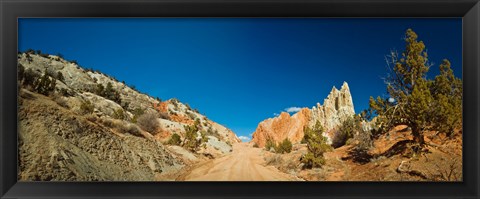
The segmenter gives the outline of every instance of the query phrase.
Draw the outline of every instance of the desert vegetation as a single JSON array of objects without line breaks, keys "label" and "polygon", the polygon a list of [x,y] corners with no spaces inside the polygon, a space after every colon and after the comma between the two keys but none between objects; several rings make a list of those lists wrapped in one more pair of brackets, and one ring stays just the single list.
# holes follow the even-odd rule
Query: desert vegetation
[{"label": "desert vegetation", "polygon": [[327,144],[326,136],[325,138],[322,133],[323,133],[324,129],[321,124],[317,120],[317,122],[313,128],[305,127],[304,132],[304,139],[306,143],[308,151],[301,159],[301,161],[304,165],[305,168],[309,168],[320,167],[325,164],[325,160],[323,156],[324,153],[331,150],[331,146]]},{"label": "desert vegetation", "polygon": [[[413,180],[436,181],[455,181],[462,180],[461,174],[462,93],[462,80],[455,76],[448,60],[444,59],[438,67],[439,74],[431,78],[427,77],[428,70],[435,66],[429,61],[425,45],[413,30],[409,29],[405,33],[405,50],[400,53],[393,51],[387,56],[387,76],[385,80],[387,95],[382,97],[370,97],[369,108],[357,114],[344,116],[334,128],[325,129],[318,120],[314,125],[306,124],[303,131],[303,138],[294,144],[292,154],[283,155],[279,154],[266,156],[265,160],[267,165],[272,165],[282,171],[291,173],[309,180],[392,180],[396,181]],[[266,135],[265,150],[275,152],[278,145],[273,137]],[[336,109],[340,109],[338,98],[333,105]],[[256,142],[253,146],[259,146]]]},{"label": "desert vegetation", "polygon": [[405,36],[406,46],[406,50],[399,55],[395,50],[387,57],[391,59],[387,63],[391,70],[386,79],[388,98],[377,97],[377,98],[370,97],[370,111],[377,117],[377,124],[381,130],[380,133],[385,133],[394,126],[405,125],[410,128],[414,137],[414,148],[415,152],[420,152],[425,145],[424,136],[425,132],[431,130],[446,134],[451,137],[456,129],[461,128],[462,122],[462,81],[454,75],[448,60],[445,58],[439,67],[441,73],[433,79],[427,79],[426,75],[432,65],[429,63],[425,45],[422,41],[418,41],[418,36],[413,30],[408,29]]},{"label": "desert vegetation", "polygon": [[[135,88],[92,68],[88,69],[81,66],[75,61],[66,61],[61,54],[50,55],[31,49],[18,55],[19,112],[20,126],[24,129],[20,134],[20,179],[62,180],[109,180],[128,179],[171,180],[223,178],[234,173],[249,173],[261,179],[356,181],[372,180],[377,181],[457,181],[462,180],[462,80],[454,75],[450,61],[445,58],[438,67],[440,73],[430,79],[427,74],[432,66],[425,45],[413,30],[409,29],[405,33],[405,50],[401,52],[392,51],[387,57],[387,68],[385,82],[386,96],[370,97],[368,109],[355,115],[349,86],[345,81],[340,89],[333,88],[322,105],[302,109],[294,114],[284,113],[275,118],[266,119],[253,134],[251,143],[244,143],[229,129],[211,120],[189,105],[175,98],[163,101],[159,98],[140,93]],[[33,146],[38,147],[46,154],[36,154]],[[45,172],[43,167],[59,173]],[[115,173],[121,173],[121,177],[116,178]]]}]

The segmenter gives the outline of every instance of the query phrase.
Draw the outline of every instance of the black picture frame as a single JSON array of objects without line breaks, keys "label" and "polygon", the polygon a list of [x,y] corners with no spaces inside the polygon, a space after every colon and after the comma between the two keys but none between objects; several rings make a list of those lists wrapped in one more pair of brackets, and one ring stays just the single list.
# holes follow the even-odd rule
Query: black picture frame
[{"label": "black picture frame", "polygon": [[[0,0],[0,58],[1,62],[0,73],[0,185],[0,198],[188,198],[479,198],[479,129],[480,41],[480,3],[476,0],[322,0],[228,0],[224,1],[210,0],[144,0],[140,1],[130,0],[109,1],[79,0]],[[18,17],[463,17],[463,53],[464,115],[463,182],[430,183],[420,182],[281,182],[276,183],[270,182],[17,182],[17,86],[16,82],[17,42],[17,21]]]}]

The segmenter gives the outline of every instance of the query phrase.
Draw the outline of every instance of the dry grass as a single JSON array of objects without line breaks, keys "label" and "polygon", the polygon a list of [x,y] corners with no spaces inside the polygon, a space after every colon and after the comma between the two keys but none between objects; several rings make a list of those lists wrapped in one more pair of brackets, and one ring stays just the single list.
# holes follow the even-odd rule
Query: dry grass
[{"label": "dry grass", "polygon": [[158,120],[156,115],[152,113],[146,113],[142,115],[137,119],[137,125],[138,123],[139,127],[153,135],[157,134],[159,132],[160,128],[160,124]]}]

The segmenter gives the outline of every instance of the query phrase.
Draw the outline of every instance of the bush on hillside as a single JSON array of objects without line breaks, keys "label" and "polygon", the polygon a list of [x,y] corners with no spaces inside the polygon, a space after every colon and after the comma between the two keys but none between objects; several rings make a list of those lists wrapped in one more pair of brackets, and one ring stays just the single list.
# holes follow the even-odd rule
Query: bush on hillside
[{"label": "bush on hillside", "polygon": [[278,144],[279,145],[275,148],[275,152],[278,153],[284,154],[285,153],[290,153],[292,149],[292,144],[290,140],[287,139],[289,138],[285,138],[282,142]]},{"label": "bush on hillside", "polygon": [[152,113],[146,113],[137,118],[137,125],[138,123],[139,127],[153,135],[157,134],[160,129],[160,124],[157,118],[156,114]]},{"label": "bush on hillside", "polygon": [[83,101],[80,107],[82,113],[85,114],[89,114],[93,113],[94,109],[94,105],[88,100],[84,100],[86,101]]},{"label": "bush on hillside", "polygon": [[167,144],[171,145],[175,145],[179,146],[181,143],[181,137],[176,133],[175,132],[167,142]]},{"label": "bush on hillside", "polygon": [[355,117],[350,117],[343,121],[339,127],[335,132],[332,139],[332,147],[337,148],[342,146],[346,144],[347,140],[353,138],[356,133],[362,130],[360,117],[354,116]]},{"label": "bush on hillside", "polygon": [[126,130],[126,132],[132,135],[137,136],[144,136],[141,133],[141,131],[137,125],[132,124],[128,124]]},{"label": "bush on hillside", "polygon": [[301,162],[304,164],[303,168],[308,168],[321,167],[325,162],[323,155],[327,151],[331,150],[331,146],[327,144],[327,138],[322,135],[324,130],[322,126],[318,120],[313,128],[307,127],[304,128],[304,139],[306,139],[308,152],[301,158]]},{"label": "bush on hillside", "polygon": [[369,162],[372,157],[368,152],[369,150],[373,145],[373,137],[371,132],[369,131],[365,131],[361,130],[352,138],[352,142],[353,146],[350,152],[349,153],[352,157],[353,161],[361,163],[365,163]]},{"label": "bush on hillside", "polygon": [[170,115],[169,117],[168,113],[164,112],[158,112],[159,117],[163,119],[170,120]]},{"label": "bush on hillside", "polygon": [[275,141],[271,138],[267,138],[265,145],[265,149],[268,151],[270,151],[272,149],[276,150],[274,149],[276,149],[276,145]]},{"label": "bush on hillside", "polygon": [[105,98],[113,101],[120,105],[122,105],[121,97],[119,92],[113,88],[113,86],[111,82],[108,82],[106,87],[105,87],[101,84],[97,84],[96,87],[94,91],[94,93]]},{"label": "bush on hillside", "polygon": [[34,91],[41,94],[45,95],[49,95],[50,93],[54,91],[56,84],[56,79],[53,77],[52,77],[46,73],[42,75],[43,76],[35,81],[34,80],[33,87]]},{"label": "bush on hillside", "polygon": [[118,109],[114,111],[113,116],[113,118],[123,120],[127,117],[126,116],[124,110],[122,108],[118,108]]},{"label": "bush on hillside", "polygon": [[145,110],[141,108],[134,108],[136,109],[132,110],[133,117],[131,121],[131,122],[136,123],[137,123],[137,121],[138,117],[139,117],[144,114]]},{"label": "bush on hillside", "polygon": [[206,147],[206,143],[208,139],[203,131],[200,132],[200,137],[198,137],[198,133],[199,131],[198,126],[194,125],[187,125],[189,126],[184,126],[185,130],[185,138],[183,143],[183,147],[193,152],[195,152],[201,148],[199,147]]}]

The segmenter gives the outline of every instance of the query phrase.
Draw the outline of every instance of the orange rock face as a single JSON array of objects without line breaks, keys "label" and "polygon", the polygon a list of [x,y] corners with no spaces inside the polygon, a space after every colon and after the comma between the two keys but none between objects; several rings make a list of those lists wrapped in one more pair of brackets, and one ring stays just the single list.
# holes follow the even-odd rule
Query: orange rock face
[{"label": "orange rock face", "polygon": [[354,115],[355,113],[352,98],[348,85],[345,81],[340,90],[333,87],[330,93],[324,101],[323,105],[318,104],[311,109],[305,108],[290,117],[290,113],[283,112],[277,117],[267,119],[259,123],[259,124],[256,130],[252,135],[252,142],[256,143],[259,147],[264,147],[267,140],[271,139],[278,143],[287,138],[294,143],[300,142],[303,138],[304,134],[303,130],[305,126],[313,127],[318,120],[321,123],[325,130],[324,135],[328,138],[328,142],[330,142],[333,136],[332,129],[336,128],[345,119]]},{"label": "orange rock face", "polygon": [[155,103],[153,104],[154,108],[155,109],[161,112],[162,112],[166,113],[168,110],[168,103],[166,102],[161,102],[159,103]]},{"label": "orange rock face", "polygon": [[291,117],[289,113],[283,112],[277,117],[268,119],[260,123],[257,128],[255,132],[252,136],[252,141],[261,147],[265,147],[266,140],[271,139],[278,143],[282,141],[287,137],[292,143],[300,142],[304,136],[303,129],[308,124],[310,120],[311,112],[308,108],[304,108],[292,116]]},{"label": "orange rock face", "polygon": [[186,117],[182,115],[170,115],[171,122],[172,121],[177,122],[185,124],[190,125],[194,124],[194,121],[190,118]]}]

